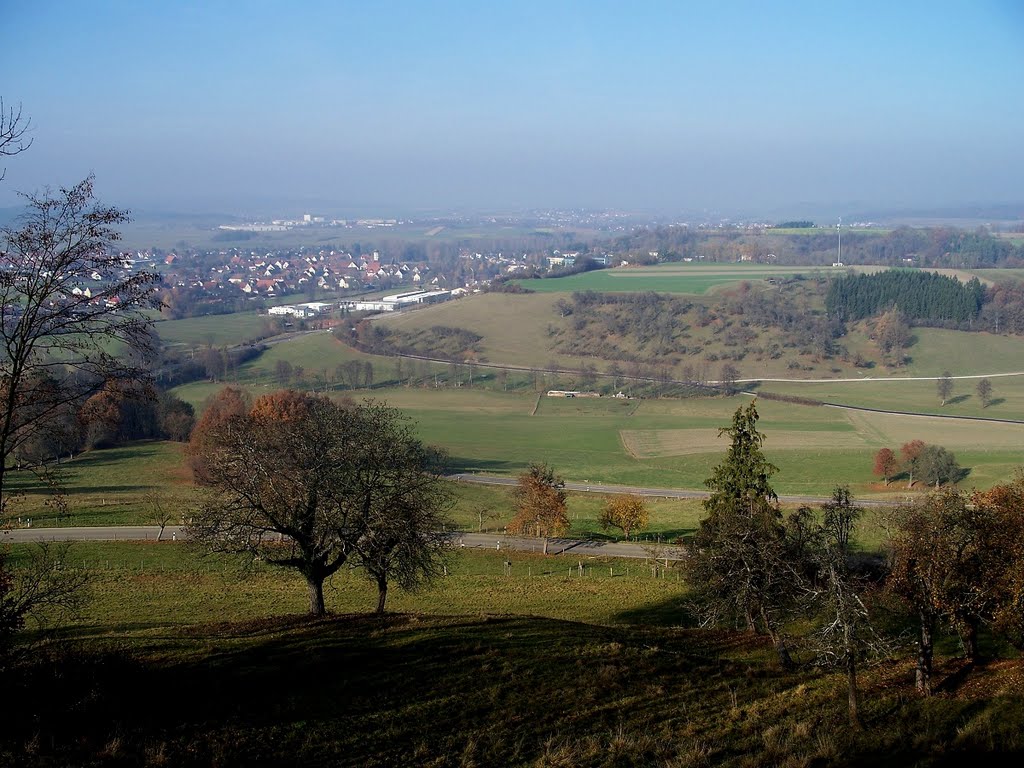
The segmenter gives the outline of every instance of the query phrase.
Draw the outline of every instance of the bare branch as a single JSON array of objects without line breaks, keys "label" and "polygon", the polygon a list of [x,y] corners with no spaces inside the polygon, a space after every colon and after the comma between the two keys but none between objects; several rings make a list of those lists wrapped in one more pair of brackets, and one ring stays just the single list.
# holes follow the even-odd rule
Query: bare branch
[{"label": "bare branch", "polygon": [[[6,106],[0,96],[0,156],[14,156],[28,149],[32,143],[32,137],[27,137],[31,124],[31,120],[23,115],[22,106]],[[0,181],[5,177],[5,169],[0,171]]]}]

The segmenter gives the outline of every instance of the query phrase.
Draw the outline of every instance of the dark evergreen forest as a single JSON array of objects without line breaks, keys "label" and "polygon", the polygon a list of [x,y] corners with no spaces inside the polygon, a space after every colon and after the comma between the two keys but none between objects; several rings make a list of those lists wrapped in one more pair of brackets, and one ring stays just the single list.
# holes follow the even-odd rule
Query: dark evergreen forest
[{"label": "dark evergreen forest", "polygon": [[894,308],[899,310],[909,321],[919,324],[934,324],[954,327],[969,326],[978,317],[986,298],[985,289],[976,277],[965,284],[954,278],[936,273],[913,270],[891,270],[872,274],[851,274],[834,280],[830,283],[825,299],[826,311],[844,322],[865,319]]}]

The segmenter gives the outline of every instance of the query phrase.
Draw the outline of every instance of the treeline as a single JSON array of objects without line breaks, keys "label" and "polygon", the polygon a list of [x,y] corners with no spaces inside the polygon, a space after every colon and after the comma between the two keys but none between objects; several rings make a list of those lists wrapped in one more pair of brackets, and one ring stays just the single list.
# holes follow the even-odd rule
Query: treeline
[{"label": "treeline", "polygon": [[476,333],[463,328],[436,325],[428,329],[408,331],[388,328],[376,323],[364,322],[357,323],[354,333],[347,334],[344,340],[362,351],[375,354],[389,355],[400,354],[425,356],[446,360],[460,361],[470,358],[479,357],[480,350],[479,343],[483,337]]},{"label": "treeline", "polygon": [[1011,281],[998,283],[986,289],[986,301],[982,308],[977,326],[982,330],[1004,334],[1024,334],[1024,282]]},{"label": "treeline", "polygon": [[71,458],[79,451],[112,447],[129,441],[145,439],[162,439],[182,442],[188,440],[195,421],[193,407],[170,392],[133,381],[112,381],[87,399],[67,402],[57,410],[39,414],[39,418],[45,421],[45,429],[36,429],[19,443],[13,454],[14,466],[18,468],[32,468],[64,457]]},{"label": "treeline", "polygon": [[[743,258],[773,263],[829,265],[837,258],[837,235],[834,229],[815,230],[799,227],[804,232],[788,234],[772,231],[752,231],[736,228],[704,230],[680,226],[670,226],[639,230],[611,241],[608,248],[632,260],[645,260],[651,252],[657,252],[660,261],[678,261],[685,258],[715,262],[735,262]],[[917,267],[950,268],[1024,267],[1024,246],[995,236],[986,229],[967,231],[947,227],[921,228],[900,227],[882,235],[843,229],[842,256],[843,262],[905,267],[907,258]]]},{"label": "treeline", "polygon": [[896,307],[911,323],[941,325],[951,327],[969,327],[978,317],[986,297],[985,290],[976,277],[965,284],[954,278],[932,272],[912,270],[889,270],[872,274],[852,274],[832,280],[826,293],[825,304],[828,313],[843,321],[855,321],[874,316]]},{"label": "treeline", "polygon": [[[735,289],[723,292],[712,303],[652,292],[607,294],[590,291],[572,293],[571,300],[561,299],[554,305],[557,313],[571,322],[569,330],[563,332],[552,326],[548,333],[557,338],[557,349],[566,354],[624,362],[674,366],[688,358],[701,357],[704,362],[741,361],[753,350],[771,359],[782,358],[787,348],[818,358],[828,358],[845,353],[836,340],[846,332],[843,324],[813,306],[813,297],[800,281],[791,281],[774,292],[758,290],[749,283],[742,283]],[[769,330],[771,338],[760,344],[764,332]]]},{"label": "treeline", "polygon": [[218,382],[230,379],[237,379],[240,366],[258,357],[268,348],[261,344],[233,348],[221,347],[211,347],[191,353],[172,352],[165,348],[159,361],[154,370],[154,378],[160,386],[168,389],[184,384],[204,380]]}]

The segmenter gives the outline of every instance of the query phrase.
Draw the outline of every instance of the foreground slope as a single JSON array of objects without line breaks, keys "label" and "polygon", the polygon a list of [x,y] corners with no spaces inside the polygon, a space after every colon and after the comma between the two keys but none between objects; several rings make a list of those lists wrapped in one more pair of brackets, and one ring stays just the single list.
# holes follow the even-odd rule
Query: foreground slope
[{"label": "foreground slope", "polygon": [[298,619],[270,619],[238,624],[202,625],[166,632],[139,651],[125,639],[106,648],[9,671],[4,680],[8,711],[0,741],[0,761],[7,765],[330,765],[535,766],[695,765],[952,764],[974,753],[1007,758],[1024,750],[1020,665],[1004,661],[961,678],[955,666],[946,666],[947,687],[930,701],[911,697],[901,667],[877,669],[867,677],[864,711],[869,730],[859,734],[846,727],[841,679],[812,672],[780,674],[763,650],[744,636],[710,631],[598,626],[543,618],[486,615],[447,617],[398,615],[380,619],[352,615],[311,623]]}]

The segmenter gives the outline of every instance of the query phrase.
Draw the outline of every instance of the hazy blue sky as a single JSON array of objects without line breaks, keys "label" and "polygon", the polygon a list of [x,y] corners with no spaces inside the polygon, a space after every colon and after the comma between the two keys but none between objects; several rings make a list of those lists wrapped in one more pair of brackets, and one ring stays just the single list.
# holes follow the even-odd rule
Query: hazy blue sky
[{"label": "hazy blue sky", "polygon": [[29,152],[6,160],[7,178],[0,185],[0,206],[13,204],[13,190],[71,183],[94,171],[104,200],[132,207],[239,212],[353,207],[490,208],[565,205],[672,210],[778,210],[804,201],[860,207],[1024,200],[1024,4],[1022,0],[951,2],[534,2],[112,2],[39,2],[6,3],[0,21],[0,93],[32,117],[34,144]]}]

